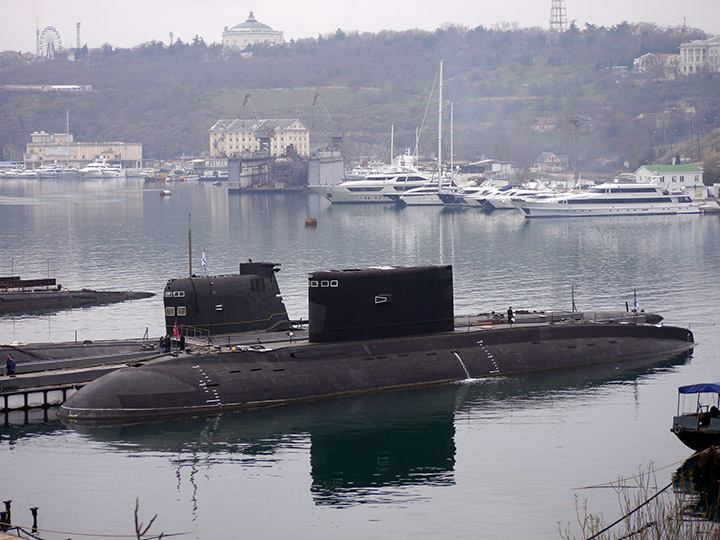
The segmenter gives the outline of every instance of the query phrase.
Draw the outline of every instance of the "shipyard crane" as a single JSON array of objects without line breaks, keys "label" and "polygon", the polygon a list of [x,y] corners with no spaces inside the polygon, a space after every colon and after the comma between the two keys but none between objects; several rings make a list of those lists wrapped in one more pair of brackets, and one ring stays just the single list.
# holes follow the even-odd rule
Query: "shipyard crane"
[{"label": "shipyard crane", "polygon": [[265,127],[267,121],[259,119],[257,112],[251,99],[250,93],[246,93],[243,104],[243,106],[247,105],[250,107],[255,123],[254,137],[258,139],[260,147],[260,151],[270,153],[270,139],[274,134],[271,132],[269,127]]},{"label": "shipyard crane", "polygon": [[343,130],[338,127],[337,126],[329,112],[319,92],[316,92],[314,96],[313,107],[319,105],[325,121],[327,125],[328,135],[330,142],[329,149],[340,149],[342,145],[343,135]]}]

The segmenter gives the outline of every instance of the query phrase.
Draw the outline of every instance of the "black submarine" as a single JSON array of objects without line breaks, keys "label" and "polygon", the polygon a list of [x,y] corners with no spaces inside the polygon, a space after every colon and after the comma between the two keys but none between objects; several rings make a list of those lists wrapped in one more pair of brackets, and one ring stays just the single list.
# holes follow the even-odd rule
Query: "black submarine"
[{"label": "black submarine", "polygon": [[237,275],[193,277],[169,280],[164,291],[166,331],[171,335],[177,328],[185,334],[205,334],[216,345],[197,346],[136,363],[103,376],[83,387],[62,405],[57,415],[66,423],[121,423],[276,406],[295,402],[449,383],[466,379],[506,376],[539,371],[633,361],[686,354],[695,346],[692,332],[685,328],[648,324],[628,320],[601,322],[568,319],[512,324],[491,324],[493,319],[454,317],[452,265],[315,271],[308,276],[309,321],[290,321],[275,276],[280,266],[274,263],[250,262],[241,264]]},{"label": "black submarine", "polygon": [[5,276],[0,278],[0,315],[10,313],[24,313],[99,305],[152,297],[155,293],[136,291],[107,291],[87,289],[72,290],[64,288],[53,278],[31,279],[23,279],[19,276]]}]

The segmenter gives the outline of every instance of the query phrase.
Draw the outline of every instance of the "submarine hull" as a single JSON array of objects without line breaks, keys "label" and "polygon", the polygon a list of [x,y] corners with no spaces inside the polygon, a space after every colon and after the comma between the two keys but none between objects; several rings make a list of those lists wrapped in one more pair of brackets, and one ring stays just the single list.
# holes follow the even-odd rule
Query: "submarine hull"
[{"label": "submarine hull", "polygon": [[53,290],[10,292],[4,292],[0,294],[0,315],[10,313],[23,313],[41,311],[47,311],[107,304],[152,297],[155,293],[135,291],[100,291],[84,289],[82,290]]},{"label": "submarine hull", "polygon": [[275,406],[295,402],[447,383],[465,379],[515,375],[524,373],[681,354],[691,350],[694,344],[692,332],[684,328],[618,324],[568,323],[564,324],[446,332],[415,336],[327,343],[287,344],[275,348],[251,347],[229,352],[195,353],[190,352],[137,364],[100,377],[69,398],[60,409],[59,417],[66,422],[95,423],[133,422],[160,418]]}]

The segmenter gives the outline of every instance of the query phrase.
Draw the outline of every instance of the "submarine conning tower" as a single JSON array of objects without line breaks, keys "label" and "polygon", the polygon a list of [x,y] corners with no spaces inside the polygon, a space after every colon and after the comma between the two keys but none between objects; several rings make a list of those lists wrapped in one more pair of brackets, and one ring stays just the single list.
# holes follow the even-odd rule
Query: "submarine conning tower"
[{"label": "submarine conning tower", "polygon": [[167,333],[171,335],[176,324],[182,333],[199,333],[214,335],[255,330],[288,330],[290,326],[286,308],[282,299],[275,274],[279,269],[279,264],[264,262],[249,262],[239,264],[239,274],[211,276],[194,276],[169,280],[164,291],[165,322]]},{"label": "submarine conning tower", "polygon": [[454,329],[452,265],[437,266],[397,267],[319,271],[308,274],[309,323],[309,341],[314,342],[329,342],[407,336],[449,331]]}]

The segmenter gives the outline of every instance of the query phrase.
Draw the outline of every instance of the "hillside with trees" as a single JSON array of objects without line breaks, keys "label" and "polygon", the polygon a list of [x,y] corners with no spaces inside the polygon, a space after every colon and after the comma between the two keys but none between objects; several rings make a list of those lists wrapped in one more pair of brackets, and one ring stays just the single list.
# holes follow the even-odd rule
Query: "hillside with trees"
[{"label": "hillside with trees", "polygon": [[143,143],[145,157],[160,159],[208,152],[208,129],[219,118],[252,117],[242,98],[249,92],[260,117],[299,118],[311,128],[313,144],[322,145],[326,122],[312,102],[318,91],[337,124],[345,129],[345,153],[351,158],[361,156],[387,157],[387,144],[391,123],[395,131],[395,148],[412,147],[425,117],[419,151],[432,156],[436,151],[436,102],[428,103],[440,59],[444,61],[444,102],[454,106],[454,149],[456,158],[470,160],[483,156],[514,161],[526,169],[543,150],[575,158],[576,141],[579,169],[612,172],[675,157],[684,151],[697,160],[696,134],[708,134],[697,147],[712,161],[719,152],[709,145],[711,131],[720,127],[720,73],[662,80],[654,73],[632,74],[633,60],[646,53],[677,53],[682,42],[709,37],[697,30],[624,23],[612,27],[575,26],[558,35],[538,28],[522,29],[512,25],[470,28],[448,25],[433,31],[337,32],[274,46],[256,45],[251,48],[252,55],[224,54],[220,45],[208,45],[198,36],[190,43],[176,42],[171,46],[152,41],[127,50],[109,46],[76,52],[77,60],[27,62],[5,53],[0,64],[0,85],[91,84],[94,91],[73,93],[0,90],[0,145],[6,158],[18,157],[33,131],[65,132],[66,111],[70,113],[70,130],[77,141],[119,141]]}]

